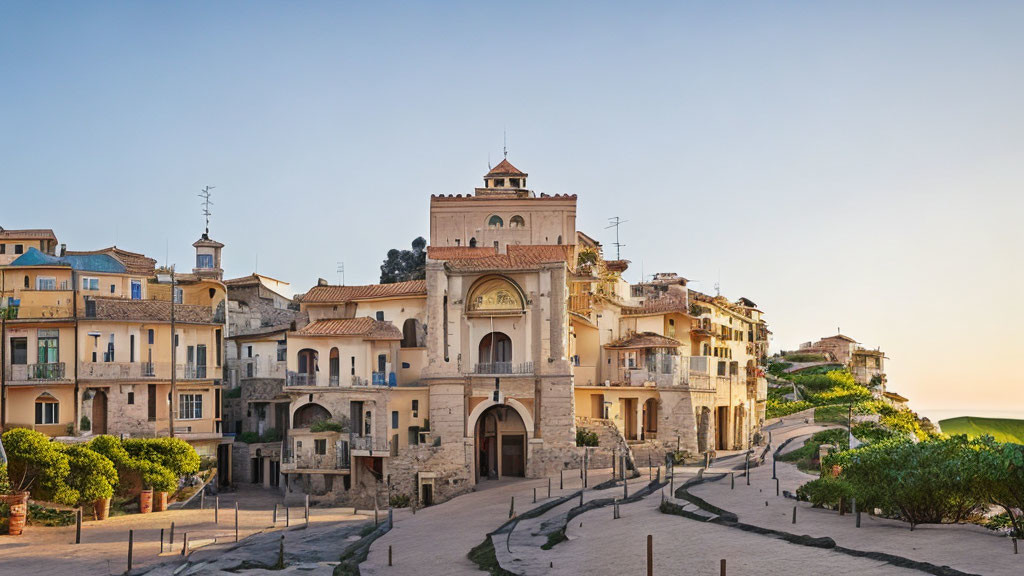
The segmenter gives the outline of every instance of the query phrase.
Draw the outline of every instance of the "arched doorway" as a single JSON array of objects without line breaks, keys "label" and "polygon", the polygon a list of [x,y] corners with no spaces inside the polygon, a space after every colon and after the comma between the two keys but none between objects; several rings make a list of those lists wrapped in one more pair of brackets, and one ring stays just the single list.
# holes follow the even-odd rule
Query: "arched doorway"
[{"label": "arched doorway", "polygon": [[476,480],[491,479],[498,479],[502,477],[524,477],[526,470],[527,431],[522,418],[513,407],[505,405],[496,405],[485,410],[479,417],[476,424],[475,433],[476,460],[475,467]]},{"label": "arched doorway", "polygon": [[413,348],[418,347],[418,336],[420,321],[414,318],[407,318],[403,324],[403,338],[401,342],[401,348]]},{"label": "arched doorway", "polygon": [[98,435],[107,433],[107,395],[105,391],[101,390],[95,390],[92,402],[92,433]]},{"label": "arched doorway", "polygon": [[492,332],[487,334],[481,339],[478,352],[479,352],[478,360],[480,364],[493,366],[493,370],[486,371],[490,373],[504,373],[510,371],[512,358],[512,346],[511,339],[505,334],[501,332]]},{"label": "arched doorway", "polygon": [[293,419],[293,428],[308,428],[313,423],[317,421],[326,421],[331,419],[331,413],[325,408],[319,404],[311,403],[302,406],[296,410]]},{"label": "arched doorway", "polygon": [[642,440],[653,440],[657,438],[658,423],[658,400],[655,398],[649,398],[644,404],[643,409]]},{"label": "arched doorway", "polygon": [[316,350],[310,349],[303,349],[298,352],[298,370],[296,375],[299,380],[296,385],[316,385],[316,377],[318,370],[318,354]]}]

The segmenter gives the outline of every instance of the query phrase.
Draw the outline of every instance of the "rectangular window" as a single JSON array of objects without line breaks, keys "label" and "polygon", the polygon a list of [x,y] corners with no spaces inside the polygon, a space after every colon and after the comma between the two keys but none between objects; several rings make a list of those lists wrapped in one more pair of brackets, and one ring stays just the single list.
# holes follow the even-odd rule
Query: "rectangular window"
[{"label": "rectangular window", "polygon": [[116,292],[116,285],[114,284],[110,284],[110,293],[113,294]]},{"label": "rectangular window", "polygon": [[384,321],[384,312],[382,311],[377,311],[376,314],[376,320],[380,321]]},{"label": "rectangular window", "polygon": [[197,268],[206,269],[210,269],[214,268],[214,260],[212,254],[197,254]]},{"label": "rectangular window", "polygon": [[42,364],[55,363],[59,362],[59,341],[55,330],[39,330],[37,337],[37,341],[38,345],[37,350],[37,363]]},{"label": "rectangular window", "polygon": [[392,429],[399,429],[399,411],[392,411],[391,426]]},{"label": "rectangular window", "polygon": [[286,361],[287,357],[287,348],[286,341],[278,341],[277,346],[277,361],[282,362]]},{"label": "rectangular window", "polygon": [[153,345],[155,342],[155,333],[154,329],[148,329],[148,344]]},{"label": "rectangular window", "polygon": [[179,394],[179,419],[186,420],[193,420],[202,419],[203,415],[203,398],[201,394]]},{"label": "rectangular window", "polygon": [[130,362],[135,363],[135,335],[131,333],[130,338]]},{"label": "rectangular window", "polygon": [[412,417],[414,418],[418,418],[419,404],[418,400],[414,399],[413,401],[412,399]]},{"label": "rectangular window", "polygon": [[151,384],[147,386],[147,401],[148,421],[155,421],[156,419],[157,393],[155,384]]},{"label": "rectangular window", "polygon": [[355,356],[351,357],[351,366],[350,371],[353,376],[355,375]]},{"label": "rectangular window", "polygon": [[131,300],[142,300],[142,282],[139,280],[131,280]]},{"label": "rectangular window", "polygon": [[42,291],[51,291],[56,290],[56,279],[51,277],[36,277],[36,289]]},{"label": "rectangular window", "polygon": [[6,252],[6,244],[0,244],[0,254],[5,254]]},{"label": "rectangular window", "polygon": [[17,254],[22,254],[24,249],[22,244],[15,244],[14,247],[14,253]]},{"label": "rectangular window", "polygon": [[45,402],[35,402],[35,422],[37,425],[48,424],[59,424],[59,404],[56,402],[49,401]]},{"label": "rectangular window", "polygon": [[19,338],[10,338],[11,354],[11,363],[14,365],[27,365],[27,338],[21,337]]},{"label": "rectangular window", "polygon": [[326,455],[326,439],[314,439],[314,451],[316,455]]},{"label": "rectangular window", "polygon": [[114,362],[115,360],[114,334],[111,334],[108,342],[107,349],[104,355],[104,362]]},{"label": "rectangular window", "polygon": [[136,404],[135,403],[135,396],[134,392],[128,392],[127,395],[127,404],[132,405]]},{"label": "rectangular window", "polygon": [[181,288],[174,287],[173,298],[174,303],[179,304],[183,304],[183,292]]},{"label": "rectangular window", "polygon": [[246,357],[248,358],[252,358],[253,354],[253,346],[251,345],[247,345],[246,348]]},{"label": "rectangular window", "polygon": [[99,291],[99,279],[90,277],[82,277],[82,290],[89,291]]},{"label": "rectangular window", "polygon": [[215,354],[216,366],[222,366],[222,330],[218,329],[215,332]]}]

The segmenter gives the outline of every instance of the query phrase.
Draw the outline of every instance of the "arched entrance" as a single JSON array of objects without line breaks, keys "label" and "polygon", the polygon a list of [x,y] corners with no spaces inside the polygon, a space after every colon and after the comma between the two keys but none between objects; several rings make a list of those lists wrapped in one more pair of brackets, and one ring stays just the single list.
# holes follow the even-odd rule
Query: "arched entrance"
[{"label": "arched entrance", "polygon": [[317,421],[327,421],[331,419],[331,413],[325,408],[319,404],[311,403],[302,406],[296,410],[293,419],[293,428],[308,428],[313,423]]},{"label": "arched entrance", "polygon": [[524,478],[526,470],[527,429],[522,418],[513,407],[505,405],[496,405],[487,409],[479,416],[475,428],[475,473],[477,481],[511,476]]},{"label": "arched entrance", "polygon": [[92,433],[98,435],[107,433],[107,395],[105,391],[101,390],[95,390],[92,402]]},{"label": "arched entrance", "polygon": [[649,398],[644,404],[643,409],[642,440],[653,440],[657,438],[658,422],[658,400],[655,398]]}]

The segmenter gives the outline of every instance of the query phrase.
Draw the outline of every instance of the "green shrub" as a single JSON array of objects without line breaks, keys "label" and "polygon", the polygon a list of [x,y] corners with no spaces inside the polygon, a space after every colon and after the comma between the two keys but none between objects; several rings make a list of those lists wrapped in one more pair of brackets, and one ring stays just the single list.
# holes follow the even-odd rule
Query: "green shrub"
[{"label": "green shrub", "polygon": [[863,422],[854,425],[853,430],[854,436],[859,440],[865,443],[872,443],[890,439],[900,436],[900,433],[888,429],[874,422]]},{"label": "green shrub", "polygon": [[280,432],[275,428],[270,428],[265,431],[262,442],[276,442],[281,440],[282,436]]},{"label": "green shrub", "polygon": [[70,498],[69,488],[65,481],[70,469],[67,455],[45,435],[36,431],[20,428],[14,428],[3,433],[2,441],[7,453],[8,461],[8,474],[14,492],[29,490],[34,497],[43,500],[63,502]]},{"label": "green shrub", "polygon": [[242,434],[237,435],[236,440],[248,444],[261,442],[260,437],[258,433],[250,431],[246,431],[241,433]]},{"label": "green shrub", "polygon": [[818,479],[808,482],[797,489],[797,496],[799,500],[808,501],[815,507],[827,507],[838,509],[840,502],[843,502],[843,507],[848,509],[850,501],[854,494],[852,487],[844,480],[840,478],[835,478],[830,475],[826,475]]},{"label": "green shrub", "polygon": [[229,389],[223,393],[223,397],[227,399],[240,398],[242,390],[241,386]]},{"label": "green shrub", "polygon": [[164,466],[148,460],[137,460],[136,465],[139,473],[141,477],[143,486],[158,492],[172,492],[176,490],[178,486],[178,477],[170,470]]},{"label": "green shrub", "polygon": [[74,506],[81,506],[103,499],[112,497],[114,491],[113,487],[118,483],[118,474],[112,461],[84,445],[68,445],[63,448],[68,457],[70,472],[67,478],[67,484],[71,489],[62,503]]},{"label": "green shrub", "polygon": [[148,438],[144,439],[127,439],[123,441],[124,448],[132,458],[158,464],[166,468],[177,477],[189,475],[197,473],[199,469],[200,459],[198,454],[193,447],[183,440],[176,438]]},{"label": "green shrub", "polygon": [[390,503],[391,507],[396,508],[404,508],[409,507],[411,500],[410,496],[408,494],[400,493],[396,493],[391,495],[390,499]]},{"label": "green shrub", "polygon": [[6,494],[10,493],[11,487],[7,470],[7,463],[0,463],[0,494]]},{"label": "green shrub", "polygon": [[576,434],[576,446],[595,447],[599,445],[599,438],[597,433],[583,428],[578,428]]},{"label": "green shrub", "polygon": [[801,401],[788,402],[773,398],[768,398],[766,402],[766,418],[776,418],[788,415],[814,407],[809,402]]},{"label": "green shrub", "polygon": [[80,429],[83,431],[91,431],[91,422],[88,416],[83,415],[80,420]]},{"label": "green shrub", "polygon": [[330,420],[316,420],[310,426],[310,432],[346,432],[346,426],[338,422]]},{"label": "green shrub", "polygon": [[786,374],[785,370],[792,367],[792,363],[788,362],[783,362],[771,361],[768,366],[768,373],[778,377],[782,377]]}]

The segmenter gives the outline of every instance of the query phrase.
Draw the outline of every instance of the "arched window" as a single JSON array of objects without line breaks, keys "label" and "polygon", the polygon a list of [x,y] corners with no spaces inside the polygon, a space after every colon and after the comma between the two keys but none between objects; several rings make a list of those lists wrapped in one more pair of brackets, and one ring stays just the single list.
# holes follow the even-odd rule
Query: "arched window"
[{"label": "arched window", "polygon": [[56,398],[46,391],[35,399],[35,422],[38,425],[53,424],[59,424],[60,419],[59,414],[59,404]]},{"label": "arched window", "polygon": [[498,228],[502,228],[504,224],[502,219],[498,215],[494,215],[489,218],[488,223],[489,228],[495,229]]},{"label": "arched window", "polygon": [[522,312],[524,309],[522,293],[510,280],[501,276],[490,276],[481,279],[471,288],[467,302],[469,312],[478,312],[498,315]]},{"label": "arched window", "polygon": [[310,349],[303,349],[298,352],[298,372],[294,375],[296,380],[294,385],[303,386],[309,386],[316,385],[317,375],[319,371],[318,362],[318,351]]},{"label": "arched window", "polygon": [[331,418],[331,413],[325,408],[319,404],[311,403],[303,406],[297,409],[294,414],[293,423],[293,428],[307,428],[313,423],[319,421],[329,421]]},{"label": "arched window", "polygon": [[557,244],[560,245],[564,242],[562,242],[562,237],[560,234],[557,238]]},{"label": "arched window", "polygon": [[401,344],[401,348],[413,348],[418,346],[418,335],[420,323],[417,319],[409,318],[403,324],[403,338]]},{"label": "arched window", "polygon": [[479,346],[479,364],[485,364],[494,365],[494,369],[486,372],[495,373],[503,373],[502,367],[510,365],[512,358],[512,345],[511,340],[506,334],[499,332],[492,332],[485,335],[481,340]]},{"label": "arched window", "polygon": [[515,215],[510,219],[509,224],[509,228],[525,228],[525,221],[523,217],[518,215]]},{"label": "arched window", "polygon": [[472,247],[476,247],[477,245],[477,241],[474,236],[473,238],[470,239],[469,246]]},{"label": "arched window", "polygon": [[329,357],[329,365],[330,385],[335,386],[339,386],[340,376],[340,356],[338,347],[334,347],[330,350]]}]

